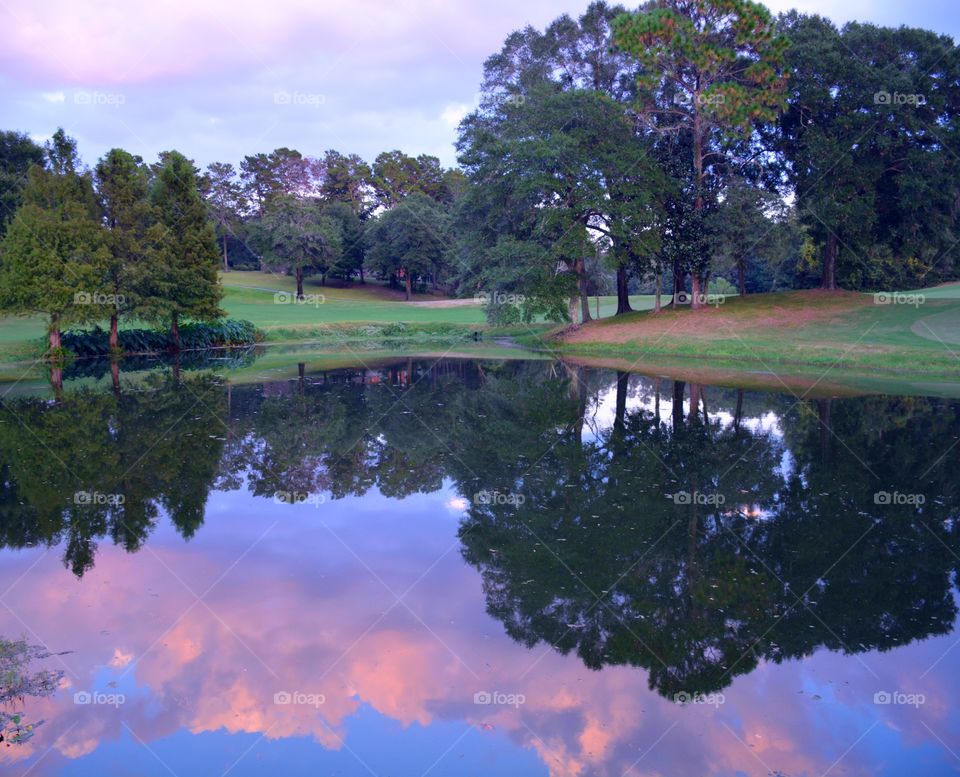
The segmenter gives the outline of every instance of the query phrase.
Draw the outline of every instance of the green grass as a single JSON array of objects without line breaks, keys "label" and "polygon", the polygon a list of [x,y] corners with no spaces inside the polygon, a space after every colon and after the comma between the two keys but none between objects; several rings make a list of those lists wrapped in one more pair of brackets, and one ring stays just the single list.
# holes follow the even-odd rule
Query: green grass
[{"label": "green grass", "polygon": [[644,358],[670,355],[735,365],[748,369],[769,369],[776,365],[801,365],[812,368],[846,368],[929,375],[960,376],[960,285],[925,290],[923,304],[874,304],[872,295],[825,296],[814,293],[793,292],[732,298],[719,308],[696,312],[686,308],[665,311],[658,316],[643,312],[600,321],[571,336],[571,341],[551,342],[565,352],[604,357]]},{"label": "green grass", "polygon": [[[558,328],[545,324],[494,331],[486,327],[483,308],[471,300],[452,302],[433,295],[416,295],[413,305],[404,301],[401,292],[373,283],[345,288],[321,287],[315,279],[306,279],[305,293],[317,296],[310,305],[278,301],[275,294],[294,292],[293,278],[257,272],[232,272],[223,276],[225,291],[223,306],[232,318],[250,320],[265,333],[267,343],[307,349],[311,343],[343,360],[354,350],[384,352],[442,350],[481,329],[487,338],[512,335],[525,344],[598,360],[614,360],[637,369],[664,360],[759,374],[791,370],[815,374],[842,368],[865,375],[912,376],[925,380],[955,382],[960,375],[960,283],[917,291],[925,297],[921,305],[873,304],[872,295],[819,295],[813,291],[731,297],[720,308],[698,311],[682,308],[652,315],[653,296],[631,297],[636,313],[614,318],[616,298],[600,297],[601,320],[580,329],[575,342],[544,338]],[[0,380],[15,379],[35,353],[46,328],[40,318],[0,318]],[[590,298],[591,314],[596,312],[596,299]],[[322,359],[314,352],[311,361]]]}]

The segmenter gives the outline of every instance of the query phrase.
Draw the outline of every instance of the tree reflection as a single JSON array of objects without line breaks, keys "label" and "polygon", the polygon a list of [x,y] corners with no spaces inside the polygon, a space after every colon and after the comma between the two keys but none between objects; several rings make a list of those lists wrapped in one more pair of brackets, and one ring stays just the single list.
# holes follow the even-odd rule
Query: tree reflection
[{"label": "tree reflection", "polygon": [[[545,362],[404,361],[381,369],[351,369],[309,374],[302,366],[293,381],[233,387],[207,375],[150,378],[132,387],[101,392],[67,385],[55,401],[26,399],[4,402],[0,426],[0,540],[5,546],[62,545],[67,566],[80,576],[93,565],[97,542],[104,538],[135,552],[165,513],[186,539],[199,530],[210,491],[245,489],[253,496],[326,494],[332,500],[376,490],[392,498],[437,491],[450,482],[469,504],[460,529],[463,556],[482,574],[488,609],[524,645],[548,644],[596,669],[615,663],[646,668],[651,686],[665,695],[719,690],[760,663],[806,656],[820,647],[849,652],[888,648],[951,629],[955,618],[958,485],[948,452],[960,437],[959,406],[943,399],[893,398],[796,401],[791,397],[708,387]],[[924,496],[924,504],[877,500],[880,491]],[[507,495],[510,499],[478,498],[481,493]]]}]

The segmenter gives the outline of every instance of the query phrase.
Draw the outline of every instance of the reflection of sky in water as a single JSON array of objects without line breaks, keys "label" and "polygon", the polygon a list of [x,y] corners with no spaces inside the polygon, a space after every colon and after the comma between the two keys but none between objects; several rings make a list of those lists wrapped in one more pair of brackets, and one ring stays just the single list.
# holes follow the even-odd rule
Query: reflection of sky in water
[{"label": "reflection of sky in water", "polygon": [[[762,664],[724,690],[722,705],[675,705],[648,689],[645,670],[611,666],[598,673],[540,643],[529,651],[505,636],[502,624],[488,615],[479,574],[460,559],[457,494],[448,488],[395,501],[375,493],[315,505],[284,505],[240,491],[212,494],[204,527],[186,544],[163,520],[144,548],[133,555],[102,541],[96,566],[79,581],[61,566],[58,548],[0,554],[0,583],[11,608],[0,610],[0,630],[72,652],[61,657],[68,686],[52,699],[31,701],[31,716],[48,720],[28,746],[0,751],[9,774],[30,768],[30,775],[213,775],[218,774],[475,775],[771,774],[948,774],[960,768],[958,741],[956,635],[928,639],[899,649],[848,656],[822,649],[808,660]],[[875,705],[874,693],[886,690],[925,694],[924,706]],[[125,694],[122,706],[72,704],[77,689]],[[522,706],[477,705],[473,695],[483,691],[524,696]],[[324,704],[275,704],[274,693],[322,694]]]}]

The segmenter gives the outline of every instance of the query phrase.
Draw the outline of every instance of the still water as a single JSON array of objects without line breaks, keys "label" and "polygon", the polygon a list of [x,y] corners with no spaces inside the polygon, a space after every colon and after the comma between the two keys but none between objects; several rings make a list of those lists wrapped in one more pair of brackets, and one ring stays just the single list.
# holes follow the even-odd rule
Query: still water
[{"label": "still water", "polygon": [[301,375],[291,380],[235,385],[201,371],[141,373],[115,388],[68,380],[57,398],[7,395],[0,411],[0,620],[4,739],[0,772],[15,775],[374,775],[378,777],[440,775],[934,775],[960,772],[960,635],[955,631],[960,544],[960,403],[946,399],[890,396],[831,398],[745,391],[545,362],[408,361]]}]

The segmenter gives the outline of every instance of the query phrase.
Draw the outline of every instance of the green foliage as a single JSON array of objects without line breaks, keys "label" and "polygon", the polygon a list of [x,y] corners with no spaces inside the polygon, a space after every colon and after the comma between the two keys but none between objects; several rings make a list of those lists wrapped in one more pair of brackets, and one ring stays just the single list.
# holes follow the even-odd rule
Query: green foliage
[{"label": "green foliage", "polygon": [[22,193],[23,203],[9,227],[0,250],[0,309],[22,315],[41,313],[46,316],[51,334],[59,331],[61,323],[81,323],[97,319],[103,313],[96,305],[86,304],[100,288],[109,259],[106,233],[100,221],[90,174],[80,171],[75,142],[59,129],[47,148],[47,166],[33,165],[29,171],[27,184]]},{"label": "green foliage", "polygon": [[150,200],[157,213],[158,221],[165,229],[158,239],[159,247],[156,252],[159,269],[152,277],[147,295],[149,303],[142,312],[143,317],[155,320],[183,317],[199,320],[210,320],[223,317],[219,305],[222,295],[218,274],[219,257],[214,230],[208,219],[207,209],[199,193],[194,165],[177,151],[166,153],[150,194]]},{"label": "green foliage", "polygon": [[22,201],[22,192],[27,183],[29,168],[33,165],[44,165],[44,153],[42,147],[33,142],[26,134],[10,131],[0,131],[0,240],[2,240],[8,225]]},{"label": "green foliage", "polygon": [[[263,336],[251,322],[232,319],[210,322],[189,322],[180,326],[181,349],[192,350],[253,345],[262,340]],[[168,331],[152,329],[121,329],[119,335],[121,351],[128,354],[161,353],[173,350],[175,345]],[[108,339],[108,332],[98,327],[90,329],[64,331],[62,335],[63,347],[72,354],[81,357],[106,356],[111,354]]]},{"label": "green foliage", "polygon": [[369,269],[381,273],[383,277],[396,277],[408,282],[408,288],[418,276],[440,276],[448,266],[450,254],[449,217],[437,203],[424,194],[415,192],[405,197],[402,203],[371,220],[366,229],[366,264]]}]

